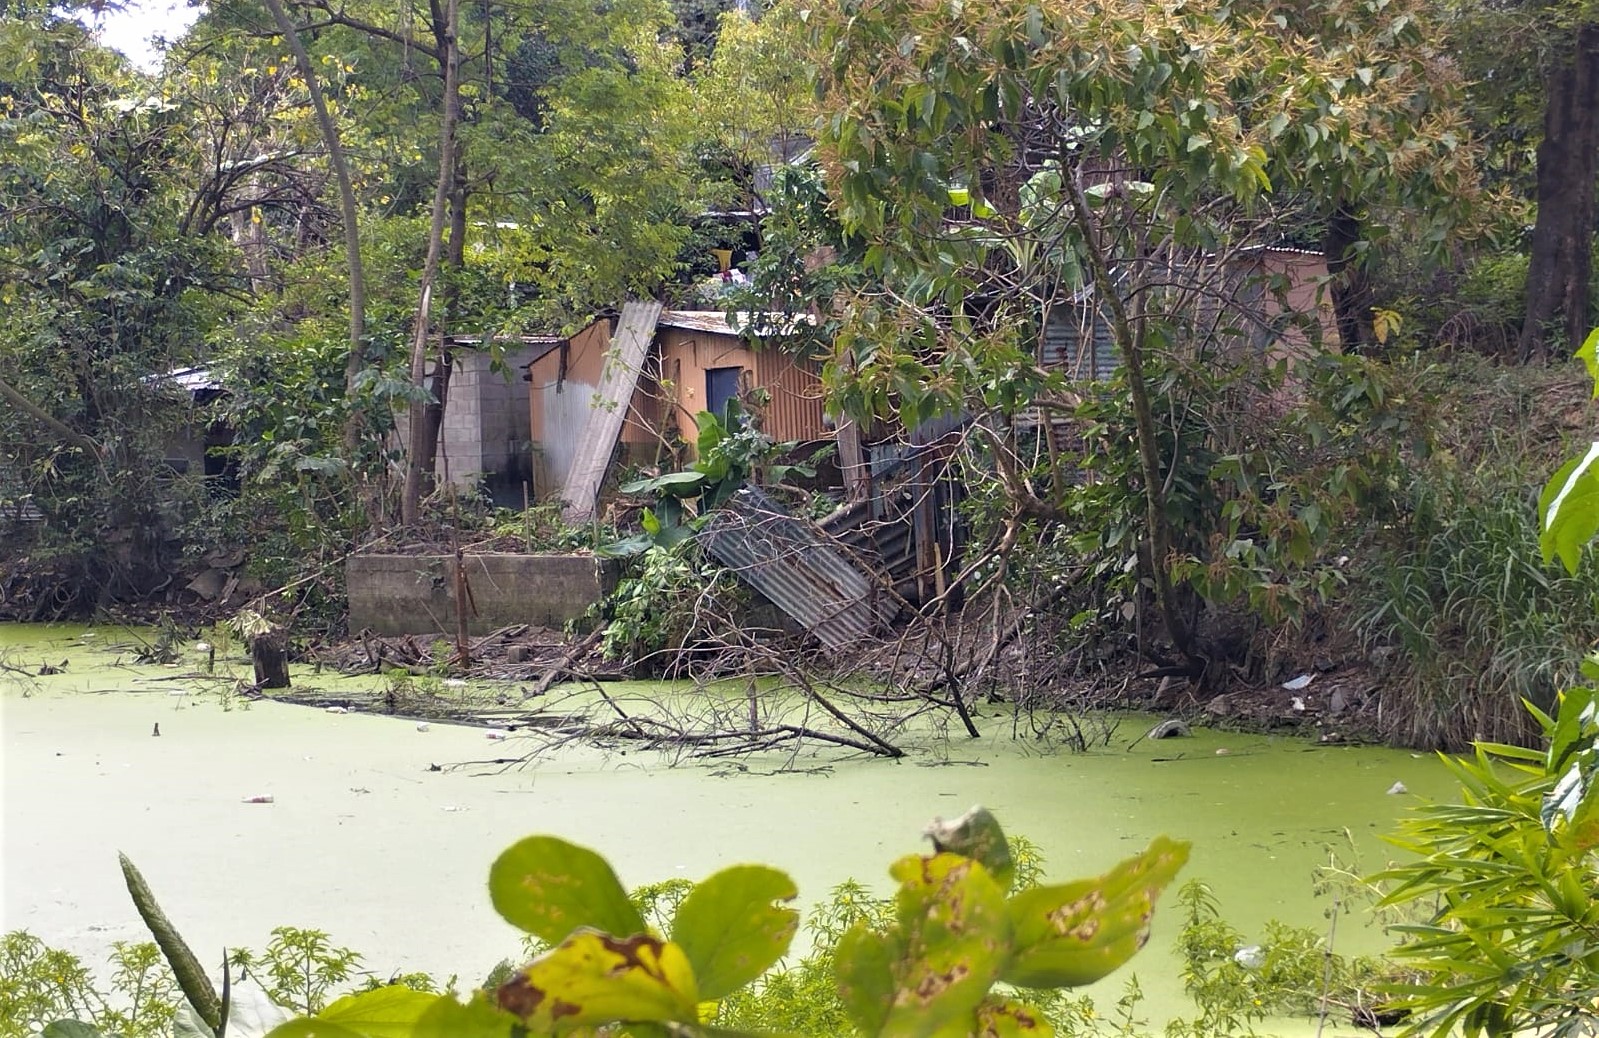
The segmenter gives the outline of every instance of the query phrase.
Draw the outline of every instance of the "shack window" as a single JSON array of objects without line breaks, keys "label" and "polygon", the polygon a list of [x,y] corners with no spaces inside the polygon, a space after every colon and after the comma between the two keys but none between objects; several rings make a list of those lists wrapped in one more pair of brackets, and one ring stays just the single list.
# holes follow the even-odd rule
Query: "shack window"
[{"label": "shack window", "polygon": [[740,377],[743,369],[739,367],[719,367],[706,369],[706,395],[707,409],[715,415],[726,418],[727,403],[738,396]]}]

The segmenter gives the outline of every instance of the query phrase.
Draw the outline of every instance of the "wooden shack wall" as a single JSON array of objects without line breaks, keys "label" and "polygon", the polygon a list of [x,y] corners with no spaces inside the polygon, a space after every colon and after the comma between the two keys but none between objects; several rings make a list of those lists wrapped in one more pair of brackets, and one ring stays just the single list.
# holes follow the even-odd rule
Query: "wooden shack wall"
[{"label": "wooden shack wall", "polygon": [[[1320,330],[1321,348],[1337,352],[1339,340],[1328,280],[1328,270],[1324,257],[1312,253],[1267,249],[1259,253],[1254,263],[1255,275],[1267,280],[1283,279],[1287,286],[1280,299],[1268,291],[1262,303],[1265,316],[1270,319],[1286,314],[1312,316]],[[1273,358],[1305,356],[1310,342],[1303,329],[1288,327],[1268,354]]]},{"label": "wooden shack wall", "polygon": [[[558,497],[592,409],[611,343],[611,322],[601,320],[573,335],[566,345],[555,349],[529,365],[530,435],[535,496],[542,501]],[[646,369],[619,436],[625,448],[652,448],[658,441],[655,428],[657,409],[654,395],[647,390],[655,384],[650,370]]]},{"label": "wooden shack wall", "polygon": [[796,358],[777,350],[751,350],[736,335],[664,326],[658,330],[660,381],[651,387],[658,396],[662,414],[669,413],[684,441],[693,444],[697,435],[695,416],[706,407],[706,372],[712,368],[742,367],[749,388],[767,390],[771,400],[761,414],[761,429],[776,440],[814,441],[830,437],[833,431],[824,424],[819,363]]}]

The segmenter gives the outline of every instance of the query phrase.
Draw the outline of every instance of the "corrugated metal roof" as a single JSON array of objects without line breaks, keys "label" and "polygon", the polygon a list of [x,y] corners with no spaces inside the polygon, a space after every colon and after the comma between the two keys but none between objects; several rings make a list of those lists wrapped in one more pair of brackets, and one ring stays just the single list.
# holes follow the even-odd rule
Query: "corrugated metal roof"
[{"label": "corrugated metal roof", "polygon": [[1249,245],[1236,250],[1241,254],[1258,254],[1263,253],[1276,254],[1299,255],[1321,258],[1325,258],[1325,251],[1293,246],[1269,245]]},{"label": "corrugated metal roof", "polygon": [[857,644],[892,618],[893,608],[876,584],[833,548],[813,526],[790,515],[758,489],[744,487],[714,516],[697,538],[716,559],[754,587],[834,652]]},{"label": "corrugated metal roof", "polygon": [[746,312],[735,315],[735,324],[728,323],[726,312],[721,311],[671,310],[664,311],[658,323],[662,326],[727,335],[739,335],[748,323],[752,322],[757,335],[778,334],[790,331],[800,325],[810,325],[815,323],[813,315],[769,312],[752,315]]},{"label": "corrugated metal roof", "polygon": [[149,385],[170,385],[190,392],[220,390],[224,388],[221,382],[213,376],[209,368],[202,366],[188,366],[173,369],[167,372],[146,376],[144,380]]},{"label": "corrugated metal roof", "polygon": [[487,337],[480,335],[449,335],[444,338],[446,342],[453,345],[481,345],[486,341],[508,345],[535,346],[556,345],[565,340],[564,336],[552,334],[528,334],[524,335],[498,335]]}]

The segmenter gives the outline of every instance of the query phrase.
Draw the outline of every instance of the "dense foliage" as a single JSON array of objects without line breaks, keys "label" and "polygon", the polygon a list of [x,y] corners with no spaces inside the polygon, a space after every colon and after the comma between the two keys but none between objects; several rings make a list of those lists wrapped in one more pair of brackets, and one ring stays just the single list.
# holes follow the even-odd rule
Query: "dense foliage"
[{"label": "dense foliage", "polygon": [[[1594,172],[1579,161],[1592,119],[1561,101],[1595,77],[1592,16],[1582,4],[1494,5],[1415,0],[1108,6],[1066,1],[769,3],[562,0],[537,6],[228,1],[211,6],[156,70],[131,68],[60,9],[13,5],[0,18],[1,199],[0,514],[8,555],[0,612],[44,619],[177,590],[193,572],[238,556],[260,608],[340,624],[339,561],[360,544],[428,529],[442,541],[486,514],[474,495],[433,479],[451,381],[469,351],[501,360],[506,336],[571,332],[630,297],[795,313],[779,345],[827,359],[824,390],[835,427],[892,453],[917,430],[950,427],[966,542],[928,616],[976,602],[1001,625],[1021,613],[1080,670],[1118,653],[1211,694],[1233,680],[1280,681],[1306,652],[1374,665],[1393,689],[1387,734],[1415,745],[1534,737],[1518,698],[1549,706],[1590,638],[1591,568],[1559,578],[1534,558],[1533,481],[1551,446],[1521,434],[1570,435],[1568,411],[1507,408],[1474,392],[1498,379],[1517,400],[1540,391],[1540,369],[1491,373],[1465,349],[1513,362],[1563,353],[1587,304]],[[659,465],[616,480],[667,503],[621,516],[667,553],[633,574],[607,648],[639,658],[693,641],[672,613],[716,580],[684,540],[669,481],[715,461],[663,437]],[[1317,257],[1316,301],[1258,258],[1272,245]],[[1116,371],[1082,370],[1083,341],[1104,342]],[[727,252],[747,281],[706,283]],[[591,532],[585,544],[642,537],[632,526]],[[193,364],[206,369],[190,384],[161,376]]]}]

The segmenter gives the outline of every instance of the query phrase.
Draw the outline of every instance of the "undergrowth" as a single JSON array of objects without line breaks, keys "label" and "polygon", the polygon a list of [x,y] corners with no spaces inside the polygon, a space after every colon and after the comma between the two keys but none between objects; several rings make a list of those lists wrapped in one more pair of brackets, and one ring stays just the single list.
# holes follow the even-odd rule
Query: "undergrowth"
[{"label": "undergrowth", "polygon": [[[1383,973],[1382,961],[1335,955],[1329,933],[1270,922],[1255,943],[1225,920],[1208,886],[1196,880],[1182,888],[1173,917],[1181,922],[1178,947],[1185,989],[1193,1001],[1196,1015],[1151,1026],[1137,976],[1129,976],[1111,1006],[1065,990],[1028,992],[1062,1038],[1214,1038],[1253,1035],[1267,1019],[1314,1016],[1325,1010],[1347,1017],[1352,1007],[1369,1003],[1367,992]],[[154,944],[116,944],[109,977],[97,978],[82,960],[19,930],[0,939],[0,1038],[28,1038],[53,1019],[76,1018],[123,1038],[157,1038],[168,1033],[182,996]],[[715,1003],[716,1026],[806,1035],[810,1038],[844,1038],[855,1033],[839,995],[833,964],[840,939],[858,921],[880,924],[892,918],[893,902],[855,881],[845,881],[812,909],[804,925],[810,942],[803,954],[782,962],[755,983]],[[362,969],[362,957],[316,930],[280,926],[262,952],[239,949],[229,952],[230,972],[257,982],[275,1004],[313,1014],[341,994],[398,982],[423,992],[455,987],[454,978],[442,983],[421,973],[381,978]],[[637,888],[631,897],[650,926],[663,930],[693,885],[682,879]],[[1037,886],[1044,876],[1043,857],[1029,840],[1012,838],[1017,890]],[[509,959],[483,982],[491,988],[515,971]],[[546,950],[533,944],[521,950],[524,957]]]},{"label": "undergrowth", "polygon": [[1524,700],[1548,709],[1557,691],[1577,679],[1581,658],[1599,638],[1599,569],[1590,557],[1574,576],[1544,564],[1539,552],[1536,510],[1537,490],[1517,472],[1476,471],[1426,474],[1411,487],[1408,512],[1376,544],[1371,558],[1362,561],[1353,597],[1355,630],[1384,666],[1383,729],[1390,741],[1417,747],[1456,748],[1474,740],[1526,743],[1537,735],[1520,703]]},{"label": "undergrowth", "polygon": [[1599,640],[1599,567],[1589,558],[1574,576],[1544,562],[1538,546],[1537,503],[1542,480],[1588,431],[1590,395],[1579,364],[1540,368],[1496,365],[1482,358],[1457,357],[1423,407],[1430,435],[1401,451],[1399,469],[1384,474],[1332,548],[1347,553],[1347,583],[1327,603],[1326,617],[1358,640],[1381,688],[1378,724],[1386,741],[1411,747],[1459,750],[1476,739],[1531,745],[1539,735],[1521,704],[1523,700],[1548,708],[1558,690],[1577,679],[1580,660]]}]

